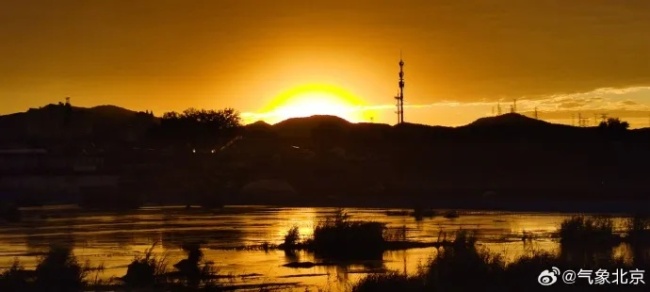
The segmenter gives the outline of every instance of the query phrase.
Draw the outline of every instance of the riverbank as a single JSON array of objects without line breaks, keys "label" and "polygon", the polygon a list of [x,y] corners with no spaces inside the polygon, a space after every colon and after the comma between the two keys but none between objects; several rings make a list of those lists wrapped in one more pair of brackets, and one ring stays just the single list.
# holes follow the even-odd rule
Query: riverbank
[{"label": "riverbank", "polygon": [[650,200],[639,199],[635,200],[541,200],[515,199],[504,200],[496,199],[485,199],[470,201],[463,199],[419,199],[419,200],[400,198],[370,197],[362,198],[355,197],[346,199],[326,198],[276,202],[276,200],[255,200],[247,201],[239,200],[226,204],[235,206],[240,205],[259,205],[285,207],[310,207],[363,208],[388,208],[411,209],[415,208],[436,209],[448,209],[472,211],[538,212],[551,213],[600,213],[623,214],[650,214]]}]

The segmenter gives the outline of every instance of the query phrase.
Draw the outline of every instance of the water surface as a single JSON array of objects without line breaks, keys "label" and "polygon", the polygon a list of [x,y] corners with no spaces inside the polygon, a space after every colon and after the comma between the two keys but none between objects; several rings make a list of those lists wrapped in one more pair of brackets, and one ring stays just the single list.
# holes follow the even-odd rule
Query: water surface
[{"label": "water surface", "polygon": [[[288,229],[297,225],[303,238],[311,237],[314,225],[335,213],[336,208],[288,208],[257,206],[232,206],[212,211],[199,208],[171,207],[148,207],[126,212],[102,212],[82,210],[71,205],[24,209],[24,222],[0,225],[0,268],[8,268],[16,258],[27,268],[34,268],[39,257],[54,243],[73,245],[74,253],[82,263],[88,261],[93,265],[104,264],[105,270],[99,277],[106,280],[125,275],[128,264],[156,242],[153,253],[158,256],[166,256],[170,266],[186,257],[180,246],[184,242],[201,241],[206,260],[214,261],[219,274],[233,276],[226,282],[251,284],[268,283],[294,283],[301,286],[295,291],[304,291],[304,286],[320,287],[334,291],[344,290],[366,274],[393,270],[413,274],[436,253],[435,247],[384,252],[383,261],[352,262],[335,266],[319,266],[303,269],[283,267],[286,263],[298,261],[320,261],[311,254],[303,251],[290,256],[279,250],[241,250],[245,246],[255,246],[265,243],[280,244]],[[418,220],[408,216],[389,216],[386,209],[349,208],[344,210],[355,220],[369,220],[387,223],[388,228],[406,230],[407,240],[431,242],[444,238],[453,239],[453,234],[460,229],[477,230],[480,244],[489,251],[502,254],[508,262],[532,251],[558,252],[558,243],[552,237],[562,221],[574,214],[556,214],[501,212],[460,212],[460,218],[450,219],[440,216]],[[616,227],[622,229],[624,217],[613,216]],[[531,244],[521,240],[524,233],[530,234],[535,238]],[[625,256],[625,248],[617,248],[616,253]]]}]

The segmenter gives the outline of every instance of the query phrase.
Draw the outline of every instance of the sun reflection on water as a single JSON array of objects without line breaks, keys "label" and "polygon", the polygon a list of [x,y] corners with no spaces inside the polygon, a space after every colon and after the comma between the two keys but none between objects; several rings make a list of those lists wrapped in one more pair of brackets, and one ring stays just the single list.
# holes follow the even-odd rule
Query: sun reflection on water
[{"label": "sun reflection on water", "polygon": [[[183,207],[171,208],[150,208],[118,214],[59,209],[33,209],[26,211],[24,223],[0,226],[0,269],[9,267],[16,257],[27,268],[35,267],[39,255],[46,251],[51,243],[70,244],[80,262],[90,261],[93,265],[104,264],[106,270],[101,276],[104,280],[125,275],[128,264],[137,256],[141,255],[155,243],[153,253],[156,257],[166,255],[171,266],[186,256],[179,246],[186,241],[202,241],[205,258],[213,261],[220,274],[257,274],[245,279],[246,283],[297,282],[312,286],[333,286],[332,291],[344,291],[343,287],[359,279],[371,271],[390,270],[414,274],[436,254],[436,248],[425,248],[386,252],[383,261],[337,266],[319,266],[303,269],[286,268],[284,264],[296,261],[318,261],[313,254],[304,251],[288,254],[279,250],[238,250],[234,248],[268,243],[280,244],[290,227],[298,226],[302,240],[312,237],[314,226],[335,212],[337,208],[288,208],[247,206],[249,207],[230,207],[216,211],[198,209],[187,210]],[[480,247],[502,255],[508,263],[522,256],[535,252],[559,253],[559,243],[551,237],[562,221],[572,215],[520,213],[484,212],[461,213],[460,218],[450,219],[439,216],[418,221],[408,216],[388,216],[385,209],[349,209],[345,210],[355,220],[368,220],[386,223],[388,228],[405,228],[408,240],[435,241],[443,233],[451,238],[458,229],[478,229]],[[613,249],[614,256],[622,256],[629,259],[633,251],[627,245]],[[521,240],[524,232],[532,234],[533,242]],[[623,218],[613,218],[616,227],[622,227]]]}]

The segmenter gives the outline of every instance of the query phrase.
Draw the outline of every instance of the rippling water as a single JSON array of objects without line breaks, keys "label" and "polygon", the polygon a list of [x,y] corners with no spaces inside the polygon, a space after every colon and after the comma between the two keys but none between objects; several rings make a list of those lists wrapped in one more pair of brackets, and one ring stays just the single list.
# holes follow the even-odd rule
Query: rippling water
[{"label": "rippling water", "polygon": [[[342,291],[368,273],[389,270],[413,273],[436,252],[435,247],[386,252],[382,261],[351,263],[347,265],[298,269],[283,267],[286,263],[297,261],[317,261],[311,253],[303,252],[287,256],[283,251],[240,250],[235,248],[262,244],[266,242],[280,244],[288,229],[297,224],[303,239],[311,236],[314,225],[335,213],[335,208],[288,208],[257,206],[230,206],[221,210],[209,211],[198,208],[170,207],[149,207],[127,212],[91,212],[68,206],[49,207],[25,209],[23,223],[0,225],[0,268],[9,267],[17,257],[26,268],[34,268],[39,256],[54,243],[70,244],[81,263],[89,260],[92,265],[104,264],[106,270],[99,276],[106,280],[124,275],[128,265],[137,255],[141,255],[156,242],[155,255],[166,255],[171,265],[184,258],[185,254],[179,247],[184,242],[202,240],[205,259],[214,261],[220,275],[245,276],[233,277],[231,282],[251,284],[284,282],[324,288],[334,291]],[[418,221],[409,216],[387,216],[387,209],[367,209],[352,208],[344,210],[355,220],[369,220],[387,223],[388,228],[405,229],[407,239],[431,242],[447,236],[450,240],[458,229],[478,230],[479,243],[492,252],[503,254],[506,260],[511,261],[530,251],[557,252],[558,244],[551,237],[562,221],[573,214],[510,213],[502,212],[460,212],[460,218],[450,219],[439,216]],[[535,238],[532,244],[524,244],[521,239],[524,232],[532,234]],[[623,217],[614,217],[615,226],[622,229]],[[615,252],[625,255],[625,250],[620,248]],[[296,291],[305,291],[303,286]]]}]

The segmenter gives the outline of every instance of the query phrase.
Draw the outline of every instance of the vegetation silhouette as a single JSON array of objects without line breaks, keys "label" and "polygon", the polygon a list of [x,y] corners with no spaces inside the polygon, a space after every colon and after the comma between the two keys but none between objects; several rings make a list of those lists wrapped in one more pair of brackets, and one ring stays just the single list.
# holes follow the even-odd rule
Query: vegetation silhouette
[{"label": "vegetation silhouette", "polygon": [[620,236],[616,235],[614,232],[613,222],[608,218],[600,217],[592,218],[581,216],[575,216],[562,222],[559,231],[560,242],[562,246],[577,245],[584,245],[585,240],[594,245],[601,245],[609,247],[620,244],[621,240]]},{"label": "vegetation silhouette", "polygon": [[445,241],[431,242],[420,242],[407,240],[406,227],[388,229],[384,223],[369,221],[351,220],[349,215],[342,209],[337,209],[333,215],[318,223],[313,229],[313,237],[302,240],[297,225],[290,228],[285,235],[283,243],[277,246],[265,244],[261,248],[265,249],[278,248],[285,251],[288,257],[295,258],[295,250],[305,250],[313,253],[320,262],[292,262],[284,266],[296,268],[308,268],[316,266],[329,266],[352,262],[361,262],[369,260],[382,260],[384,251],[391,250],[399,250],[446,245],[450,243]]},{"label": "vegetation silhouette", "polygon": [[233,137],[241,127],[241,119],[238,112],[232,108],[228,108],[220,110],[210,110],[189,108],[181,113],[173,112],[164,113],[161,118],[158,126],[152,128],[150,134],[152,138],[160,142],[177,146],[185,146],[191,149],[202,148],[208,148],[213,149],[218,145]]},{"label": "vegetation silhouette", "polygon": [[181,279],[183,286],[195,289],[207,286],[216,287],[216,269],[213,267],[214,263],[210,261],[204,261],[203,257],[203,253],[200,248],[200,245],[196,243],[186,243],[181,247],[187,254],[187,258],[180,261],[173,266],[177,271],[169,276]]},{"label": "vegetation silhouette", "polygon": [[[371,275],[364,278],[353,287],[351,291],[360,292],[403,291],[545,291],[549,288],[538,284],[538,277],[542,271],[557,267],[561,270],[582,268],[594,270],[605,269],[609,271],[620,269],[627,271],[637,269],[646,270],[650,263],[647,258],[639,258],[632,264],[615,257],[611,253],[606,257],[602,257],[597,261],[590,260],[597,256],[593,253],[584,258],[572,259],[547,253],[534,252],[520,258],[513,263],[507,264],[500,255],[496,255],[478,247],[475,235],[467,231],[459,231],[452,244],[439,248],[434,257],[413,276],[404,275],[396,272]],[[610,284],[598,286],[589,284],[587,280],[578,279],[575,284],[567,285],[558,277],[558,283],[552,287],[553,291],[579,291],[592,289],[610,291],[645,291],[646,287],[642,284],[625,286]],[[609,223],[596,223],[583,219],[571,218],[562,225],[565,231],[559,234],[568,235],[568,229],[595,228],[596,232],[590,231],[581,235],[602,238]],[[590,238],[583,238],[583,246],[572,246],[572,248],[581,248],[585,251],[594,251],[587,246],[591,244]],[[561,238],[566,243],[576,237]]]},{"label": "vegetation silhouette", "polygon": [[625,121],[620,120],[619,118],[611,117],[606,120],[599,123],[598,128],[602,130],[618,131],[619,132],[623,131],[628,130],[629,126],[629,123]]},{"label": "vegetation silhouette", "polygon": [[313,237],[301,242],[300,239],[299,229],[295,226],[290,229],[285,236],[284,242],[278,247],[285,250],[304,249],[314,252],[317,257],[322,259],[347,260],[380,259],[382,254],[386,247],[386,242],[383,237],[385,228],[384,224],[376,222],[369,222],[349,220],[349,217],[343,209],[338,209],[334,215],[319,223],[314,228]]},{"label": "vegetation silhouette", "polygon": [[126,275],[121,278],[127,287],[136,288],[151,288],[158,287],[165,282],[163,278],[166,272],[167,266],[167,260],[166,256],[156,257],[153,255],[153,251],[157,243],[154,243],[151,248],[145,250],[144,256],[140,257],[136,256],[132,263],[128,265]]},{"label": "vegetation silhouette", "polygon": [[203,254],[199,243],[187,243],[183,244],[182,248],[187,254],[187,258],[180,261],[173,265],[174,270],[168,272],[168,260],[166,254],[159,257],[153,256],[153,250],[156,244],[155,242],[151,248],[146,250],[143,257],[136,257],[132,263],[128,266],[127,274],[121,278],[126,288],[131,289],[151,289],[163,291],[221,291],[218,281],[217,272],[212,261],[204,261]]},{"label": "vegetation silhouette", "polygon": [[103,271],[103,266],[93,267],[88,263],[82,265],[78,263],[77,259],[72,253],[72,249],[67,246],[52,246],[46,255],[41,258],[38,263],[35,270],[27,270],[16,260],[11,267],[0,275],[0,290],[7,291],[82,291],[91,285],[97,285],[101,283],[95,278],[95,283],[90,283],[85,279],[91,272],[95,271],[99,273]]},{"label": "vegetation silhouette", "polygon": [[283,245],[289,247],[296,246],[300,241],[300,234],[299,227],[297,226],[292,226],[287,233],[284,238],[284,240]]},{"label": "vegetation silhouette", "polygon": [[[650,144],[650,131],[642,129],[628,130],[625,122],[615,118],[606,121],[602,127],[576,127],[553,124],[515,113],[483,118],[467,125],[453,128],[412,124],[389,125],[348,122],[338,117],[318,116],[291,119],[272,125],[260,122],[242,126],[239,112],[230,108],[220,110],[188,109],[182,112],[168,112],[158,119],[149,112],[135,112],[111,106],[84,109],[72,106],[72,122],[65,140],[59,125],[65,114],[65,106],[51,105],[23,113],[0,117],[0,127],[10,134],[0,137],[0,145],[25,145],[48,148],[53,154],[66,147],[77,153],[87,152],[104,157],[109,162],[104,171],[120,175],[123,181],[117,194],[99,196],[135,198],[134,194],[146,194],[142,199],[144,203],[197,205],[215,208],[227,204],[258,204],[332,206],[432,207],[439,209],[496,209],[542,211],[615,211],[636,212],[649,199],[644,176],[636,170],[650,163],[650,156],[645,150]],[[275,195],[243,196],[240,190],[251,182],[266,179],[282,180],[293,186],[297,194],[291,196]],[[54,193],[50,196],[33,196],[42,202],[70,200],[67,194]],[[9,189],[12,194],[23,190]],[[616,199],[617,204],[605,203]]]},{"label": "vegetation silhouette", "polygon": [[340,208],[333,217],[319,223],[314,229],[313,241],[310,244],[317,256],[323,258],[364,259],[380,259],[386,246],[386,242],[383,236],[385,228],[385,224],[377,222],[370,222],[349,220],[347,214]]}]

